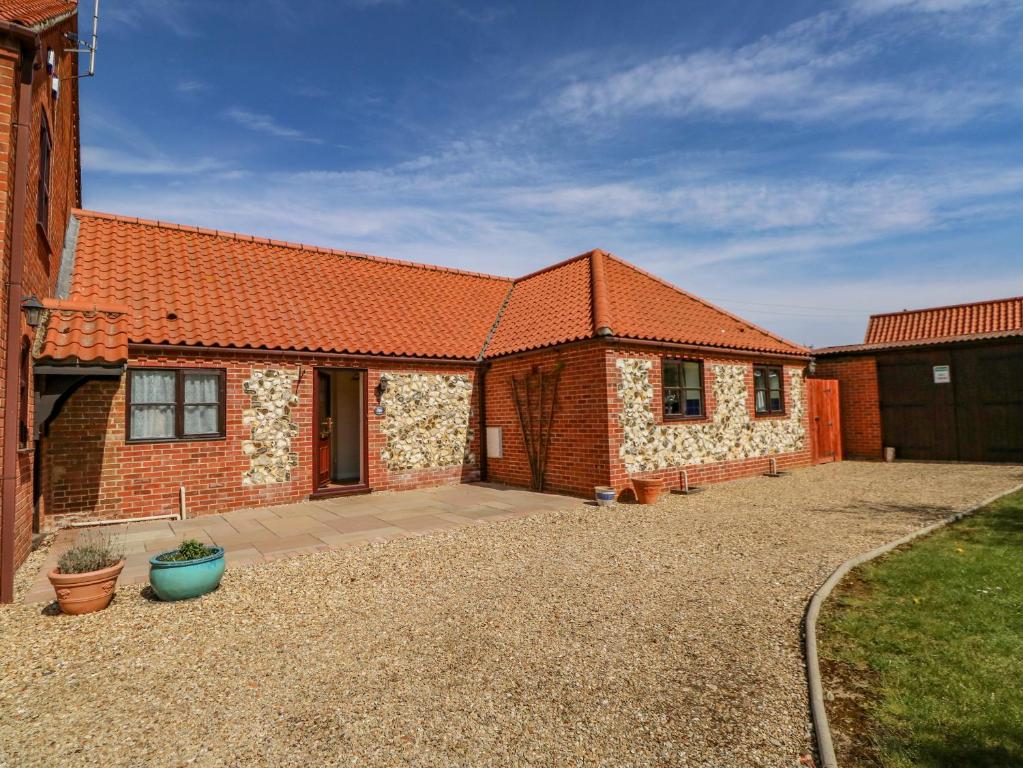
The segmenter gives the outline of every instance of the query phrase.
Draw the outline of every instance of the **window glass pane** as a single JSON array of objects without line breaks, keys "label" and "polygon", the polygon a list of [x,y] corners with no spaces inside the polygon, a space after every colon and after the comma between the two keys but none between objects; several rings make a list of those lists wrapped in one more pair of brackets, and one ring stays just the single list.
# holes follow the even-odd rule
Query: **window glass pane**
[{"label": "window glass pane", "polygon": [[135,439],[146,439],[171,438],[175,436],[174,426],[175,416],[175,405],[131,405],[131,425],[130,438]]},{"label": "window glass pane", "polygon": [[754,383],[755,389],[759,390],[766,387],[766,383],[764,379],[764,370],[761,368],[754,368]]},{"label": "window glass pane", "polygon": [[781,412],[783,409],[782,402],[781,393],[773,390],[771,393],[771,412]]},{"label": "window glass pane", "polygon": [[767,369],[768,377],[768,385],[771,390],[780,390],[781,386],[780,371],[777,369]]},{"label": "window glass pane", "polygon": [[677,363],[672,362],[664,363],[663,370],[663,387],[678,387],[682,385],[679,375],[679,367]]},{"label": "window glass pane", "polygon": [[209,434],[219,434],[219,405],[185,405],[184,410],[184,431],[186,435]]},{"label": "window glass pane", "polygon": [[686,390],[685,409],[685,415],[690,416],[698,416],[702,415],[702,394],[700,390],[690,389]]},{"label": "window glass pane", "polygon": [[700,364],[697,362],[684,362],[682,366],[684,382],[684,386],[690,388],[701,388],[700,373]]},{"label": "window glass pane", "polygon": [[681,394],[679,389],[664,389],[664,414],[677,414],[681,413]]},{"label": "window glass pane", "polygon": [[758,388],[755,393],[755,408],[757,413],[763,413],[767,411],[767,393],[762,389]]},{"label": "window glass pane", "polygon": [[175,393],[176,373],[172,371],[138,371],[132,371],[131,394],[131,403],[173,404],[175,400]]},{"label": "window glass pane", "polygon": [[184,378],[184,403],[219,403],[219,385],[220,377],[218,373],[185,373]]}]

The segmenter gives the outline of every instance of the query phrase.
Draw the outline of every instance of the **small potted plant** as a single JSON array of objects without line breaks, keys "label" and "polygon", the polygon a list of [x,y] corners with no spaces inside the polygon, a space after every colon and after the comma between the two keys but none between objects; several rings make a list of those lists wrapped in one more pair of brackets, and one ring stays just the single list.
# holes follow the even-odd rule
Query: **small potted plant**
[{"label": "small potted plant", "polygon": [[158,554],[150,559],[150,583],[153,590],[160,599],[166,601],[173,601],[198,597],[213,591],[219,586],[225,569],[224,548],[217,546],[207,545],[193,538],[182,542],[178,548]]},{"label": "small potted plant", "polygon": [[96,531],[85,531],[81,536],[79,542],[61,555],[56,568],[49,572],[48,577],[55,591],[59,607],[64,614],[78,615],[105,609],[114,597],[117,580],[124,566],[123,554],[120,548],[107,533]]},{"label": "small potted plant", "polygon": [[650,505],[656,504],[662,492],[664,483],[662,479],[658,478],[632,478],[632,483],[638,503]]}]

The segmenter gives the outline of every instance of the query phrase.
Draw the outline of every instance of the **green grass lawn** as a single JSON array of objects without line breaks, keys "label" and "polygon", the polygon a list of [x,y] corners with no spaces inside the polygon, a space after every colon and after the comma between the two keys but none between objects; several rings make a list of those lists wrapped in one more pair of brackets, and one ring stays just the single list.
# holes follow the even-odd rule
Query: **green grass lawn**
[{"label": "green grass lawn", "polygon": [[835,592],[823,608],[820,625],[820,647],[825,687],[836,695],[828,705],[842,766],[955,768],[1023,766],[1023,495],[1022,491],[993,504],[981,513],[857,570]]}]

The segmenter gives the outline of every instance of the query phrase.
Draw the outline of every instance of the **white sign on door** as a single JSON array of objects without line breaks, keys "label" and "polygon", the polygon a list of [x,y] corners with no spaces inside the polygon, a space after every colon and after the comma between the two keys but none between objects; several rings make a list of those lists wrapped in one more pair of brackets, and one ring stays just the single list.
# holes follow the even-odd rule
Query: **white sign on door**
[{"label": "white sign on door", "polygon": [[951,379],[950,372],[950,365],[937,365],[933,367],[933,380],[935,384],[941,384],[950,383]]}]

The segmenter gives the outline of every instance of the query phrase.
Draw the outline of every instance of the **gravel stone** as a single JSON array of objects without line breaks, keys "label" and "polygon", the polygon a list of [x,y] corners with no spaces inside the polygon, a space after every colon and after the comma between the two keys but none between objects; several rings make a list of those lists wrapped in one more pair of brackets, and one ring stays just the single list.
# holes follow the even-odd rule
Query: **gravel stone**
[{"label": "gravel stone", "polygon": [[799,622],[811,593],[839,563],[851,556],[1023,481],[1023,467],[850,462],[807,469],[776,479],[760,477],[714,486],[695,496],[668,495],[656,506],[587,507],[227,571],[220,591],[195,601],[167,604],[147,600],[138,586],[121,587],[109,610],[82,617],[55,615],[44,604],[2,606],[0,616],[0,766],[570,766],[793,766],[810,747]]}]

